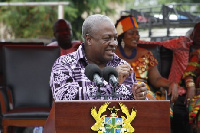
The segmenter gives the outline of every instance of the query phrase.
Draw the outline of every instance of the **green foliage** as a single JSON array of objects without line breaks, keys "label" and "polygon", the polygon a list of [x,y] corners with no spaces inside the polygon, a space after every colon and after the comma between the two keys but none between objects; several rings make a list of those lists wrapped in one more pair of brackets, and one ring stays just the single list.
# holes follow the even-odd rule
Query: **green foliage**
[{"label": "green foliage", "polygon": [[[81,39],[81,31],[83,20],[84,22],[83,14],[89,15],[94,14],[101,14],[110,15],[115,13],[115,10],[110,8],[109,3],[110,2],[117,2],[119,3],[125,1],[123,0],[69,0],[70,4],[66,9],[65,7],[65,18],[71,22],[72,24],[73,29],[74,37],[78,39]],[[71,13],[73,12],[74,14]]]},{"label": "green foliage", "polygon": [[49,36],[52,33],[51,28],[49,28],[53,21],[57,16],[57,14],[53,11],[57,8],[55,7],[49,7],[45,6],[37,7],[29,7],[19,6],[17,7],[3,7],[1,8],[1,12],[0,19],[3,24],[9,27],[12,31],[12,35],[13,35],[17,38],[35,38],[41,35]]},{"label": "green foliage", "polygon": [[[16,38],[36,38],[42,36],[44,36],[53,37],[52,28],[53,23],[57,20],[58,7],[56,6],[35,6],[31,7],[23,6],[12,6],[8,7],[0,7],[0,23],[2,23],[7,26],[7,31],[8,33]],[[81,39],[81,29],[84,19],[83,15],[85,16],[90,15],[95,13],[99,13],[107,15],[115,13],[115,9],[110,8],[108,3],[111,2],[122,2],[125,0],[65,0],[70,2],[70,4],[69,5],[64,7],[64,10],[65,14],[64,18],[71,22],[73,28],[74,38],[77,39]],[[18,2],[18,0],[1,0],[4,2]],[[20,2],[30,2],[33,0],[22,0]],[[49,2],[54,0],[44,0],[41,2]],[[35,0],[35,2],[39,2],[41,0]]]}]

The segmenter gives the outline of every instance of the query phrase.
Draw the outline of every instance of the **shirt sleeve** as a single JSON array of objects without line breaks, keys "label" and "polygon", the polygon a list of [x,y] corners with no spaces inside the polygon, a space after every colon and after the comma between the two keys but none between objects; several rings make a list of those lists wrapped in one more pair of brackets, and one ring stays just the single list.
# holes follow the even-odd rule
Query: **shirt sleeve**
[{"label": "shirt sleeve", "polygon": [[51,87],[54,100],[71,100],[75,99],[78,93],[78,89],[77,89],[79,86],[77,82],[73,82],[74,80],[72,76],[71,77],[72,73],[71,68],[67,65],[66,65],[62,59],[62,55],[61,57],[57,59],[52,68],[52,70],[50,78],[50,87]]}]

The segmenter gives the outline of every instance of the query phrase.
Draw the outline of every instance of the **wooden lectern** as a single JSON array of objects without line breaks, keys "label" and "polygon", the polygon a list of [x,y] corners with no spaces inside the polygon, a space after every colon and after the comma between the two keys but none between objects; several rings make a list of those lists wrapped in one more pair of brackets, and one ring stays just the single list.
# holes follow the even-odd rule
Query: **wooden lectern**
[{"label": "wooden lectern", "polygon": [[[149,100],[138,100],[132,101],[128,100],[122,101],[82,101],[78,100],[76,101],[55,101],[47,121],[44,127],[44,129],[43,133],[79,133],[95,133],[95,131],[92,131],[91,128],[95,123],[96,122],[94,118],[92,117],[91,112],[92,107],[96,107],[97,112],[102,105],[107,102],[110,102],[108,108],[113,108],[114,105],[116,109],[121,109],[118,103],[122,103],[127,106],[128,109],[131,114],[132,107],[133,108],[137,110],[136,116],[132,122],[131,123],[132,127],[135,129],[134,133],[170,133],[170,101],[168,100],[155,100],[157,101]],[[105,115],[109,116],[112,112],[108,109],[101,115]],[[118,116],[127,116],[121,111],[123,110],[118,110],[117,113]]]}]

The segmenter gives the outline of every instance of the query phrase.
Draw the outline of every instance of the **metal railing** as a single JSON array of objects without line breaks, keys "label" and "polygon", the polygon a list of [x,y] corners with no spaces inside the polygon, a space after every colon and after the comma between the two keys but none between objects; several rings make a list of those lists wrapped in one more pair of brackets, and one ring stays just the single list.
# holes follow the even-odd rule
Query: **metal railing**
[{"label": "metal railing", "polygon": [[168,4],[160,6],[156,6],[145,8],[136,8],[128,10],[121,11],[121,15],[125,15],[129,14],[136,17],[141,29],[148,29],[149,31],[149,36],[150,38],[152,34],[151,32],[152,28],[166,28],[167,30],[167,36],[170,36],[170,28],[191,27],[192,27],[198,22],[200,22],[200,3],[179,3],[175,4]]}]

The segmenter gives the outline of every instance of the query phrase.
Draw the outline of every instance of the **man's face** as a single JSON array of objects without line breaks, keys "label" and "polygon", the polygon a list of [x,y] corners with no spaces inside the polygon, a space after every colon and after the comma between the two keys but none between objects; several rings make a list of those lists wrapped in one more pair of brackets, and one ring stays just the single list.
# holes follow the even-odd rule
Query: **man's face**
[{"label": "man's face", "polygon": [[200,45],[200,23],[198,23],[193,32],[193,41],[195,45]]},{"label": "man's face", "polygon": [[93,56],[93,60],[94,59],[99,62],[104,62],[104,63],[112,60],[113,58],[114,53],[118,44],[117,41],[117,32],[113,24],[109,21],[105,21],[104,23],[99,23],[96,27],[93,34],[91,35],[89,35],[91,39],[90,42]]},{"label": "man's face", "polygon": [[58,41],[59,46],[64,49],[67,49],[72,47],[72,42],[71,44],[72,38],[72,30],[69,24],[64,21],[61,21],[57,24],[56,29],[54,35],[55,36],[57,41]]}]

